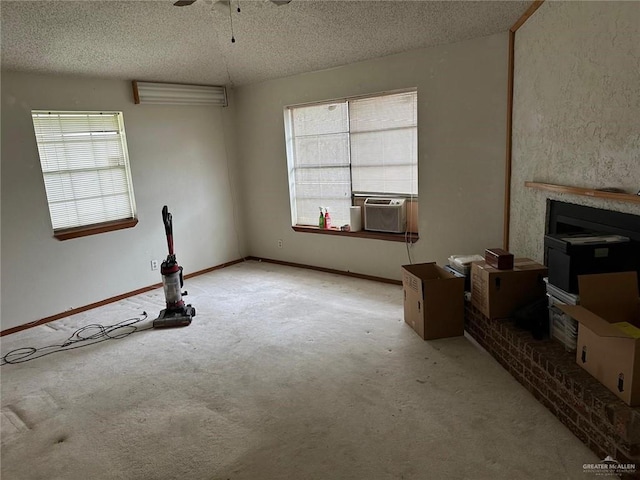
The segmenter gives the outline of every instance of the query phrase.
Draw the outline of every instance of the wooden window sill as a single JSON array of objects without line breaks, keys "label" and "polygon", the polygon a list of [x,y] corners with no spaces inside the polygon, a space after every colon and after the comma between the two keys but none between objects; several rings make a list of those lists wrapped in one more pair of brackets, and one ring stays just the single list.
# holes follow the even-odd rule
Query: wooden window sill
[{"label": "wooden window sill", "polygon": [[400,242],[405,242],[416,243],[419,239],[419,235],[416,233],[403,233],[391,233],[367,231],[364,230],[355,232],[346,231],[342,231],[336,228],[326,229],[321,229],[317,227],[309,226],[303,226],[295,225],[291,228],[297,232],[330,235],[334,235],[346,237],[355,237]]},{"label": "wooden window sill", "polygon": [[61,241],[76,238],[93,235],[119,230],[134,227],[138,222],[137,218],[130,218],[127,219],[101,223],[92,225],[71,228],[54,231],[54,237]]}]

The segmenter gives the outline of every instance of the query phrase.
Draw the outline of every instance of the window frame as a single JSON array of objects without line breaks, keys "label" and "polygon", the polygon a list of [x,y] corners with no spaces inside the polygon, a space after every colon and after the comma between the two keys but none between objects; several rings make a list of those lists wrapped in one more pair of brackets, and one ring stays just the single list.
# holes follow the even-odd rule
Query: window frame
[{"label": "window frame", "polygon": [[[285,147],[287,159],[287,171],[289,187],[289,195],[292,229],[297,232],[336,235],[387,240],[408,243],[416,243],[419,239],[419,234],[417,230],[417,215],[415,219],[415,232],[394,233],[367,231],[363,229],[357,232],[343,231],[334,226],[330,229],[321,229],[317,226],[294,223],[298,217],[297,213],[295,183],[295,176],[293,172],[295,168],[294,160],[293,109],[302,107],[326,105],[369,98],[373,98],[405,93],[417,93],[417,88],[413,87],[352,96],[334,98],[332,99],[286,105],[284,109],[285,141]],[[351,206],[355,205],[355,199],[359,197],[364,198],[375,196],[382,197],[404,198],[416,203],[416,210],[419,197],[418,194],[365,193],[353,191],[353,181],[351,171],[352,166],[350,158],[349,161],[350,190]],[[416,178],[419,173],[416,170]],[[416,123],[416,132],[418,127]]]},{"label": "window frame", "polygon": [[[107,221],[54,229],[51,214],[49,196],[45,193],[53,237],[61,241],[135,227],[138,223],[134,189],[124,123],[123,112],[117,111],[97,110],[93,111],[87,110],[57,110],[33,109],[31,113],[31,118],[34,129],[34,134],[42,178],[44,183],[45,174],[40,156],[40,144],[35,131],[34,116],[40,114],[54,114],[58,115],[71,114],[81,115],[86,114],[107,114],[117,116],[118,132],[124,163],[124,170],[126,177],[127,192],[131,208],[132,216]],[[95,171],[99,171],[100,167],[95,167]]]}]

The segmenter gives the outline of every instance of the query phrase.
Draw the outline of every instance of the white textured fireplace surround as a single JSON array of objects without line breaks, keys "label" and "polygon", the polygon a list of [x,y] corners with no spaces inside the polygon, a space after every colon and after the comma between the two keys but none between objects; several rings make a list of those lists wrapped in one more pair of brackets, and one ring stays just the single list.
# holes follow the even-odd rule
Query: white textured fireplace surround
[{"label": "white textured fireplace surround", "polygon": [[547,197],[567,202],[640,215],[640,204],[554,193],[526,188],[523,183],[531,181],[590,188],[617,187],[634,194],[640,190],[640,89],[637,76],[637,66],[640,59],[640,6],[634,2],[545,2],[517,33],[515,43],[512,174],[511,178],[510,251],[542,262],[544,254],[543,244]]}]

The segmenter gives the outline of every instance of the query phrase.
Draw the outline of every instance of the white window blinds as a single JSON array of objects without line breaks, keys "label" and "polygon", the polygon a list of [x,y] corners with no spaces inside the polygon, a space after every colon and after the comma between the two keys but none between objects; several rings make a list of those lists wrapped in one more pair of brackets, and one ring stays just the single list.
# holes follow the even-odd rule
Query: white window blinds
[{"label": "white window blinds", "polygon": [[135,217],[135,204],[131,179],[122,114],[118,112],[55,112],[33,111],[32,116],[53,229],[58,230],[89,225]]},{"label": "white window blinds", "polygon": [[352,184],[353,191],[357,193],[372,193],[418,195],[417,162],[417,91],[397,94],[351,100],[349,104]]},{"label": "white window blinds", "polygon": [[299,107],[291,110],[291,120],[293,159],[293,189],[295,193],[296,225],[318,225],[320,206],[328,209],[334,225],[342,225],[349,222],[349,210],[351,203],[350,168],[349,163],[348,109],[346,102]]}]

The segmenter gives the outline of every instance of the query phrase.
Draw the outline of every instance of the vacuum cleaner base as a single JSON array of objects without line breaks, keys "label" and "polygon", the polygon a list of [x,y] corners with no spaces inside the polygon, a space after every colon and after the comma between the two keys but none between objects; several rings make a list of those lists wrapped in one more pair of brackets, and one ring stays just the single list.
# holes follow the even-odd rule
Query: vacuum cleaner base
[{"label": "vacuum cleaner base", "polygon": [[160,313],[157,319],[153,320],[153,328],[166,328],[181,327],[190,325],[192,318],[196,315],[195,308],[190,305],[188,305],[178,310],[173,310],[163,309]]}]

